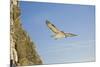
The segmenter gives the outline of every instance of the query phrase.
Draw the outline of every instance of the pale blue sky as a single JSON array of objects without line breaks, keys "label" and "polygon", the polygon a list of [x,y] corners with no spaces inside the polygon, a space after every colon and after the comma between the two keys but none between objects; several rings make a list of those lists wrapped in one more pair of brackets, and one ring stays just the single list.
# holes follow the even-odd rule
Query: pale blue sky
[{"label": "pale blue sky", "polygon": [[[95,6],[91,5],[81,5],[63,4],[46,3],[36,2],[28,2],[22,1],[20,2],[21,14],[21,20],[23,28],[27,31],[32,40],[35,42],[37,49],[38,52],[42,59],[45,65],[46,64],[63,63],[77,62],[94,61],[95,59],[95,32]],[[62,39],[60,40],[56,40],[51,37],[52,33],[47,27],[45,23],[46,20],[48,20],[50,21],[57,27],[61,30],[65,32],[70,32],[76,34],[80,35],[75,37]]]}]

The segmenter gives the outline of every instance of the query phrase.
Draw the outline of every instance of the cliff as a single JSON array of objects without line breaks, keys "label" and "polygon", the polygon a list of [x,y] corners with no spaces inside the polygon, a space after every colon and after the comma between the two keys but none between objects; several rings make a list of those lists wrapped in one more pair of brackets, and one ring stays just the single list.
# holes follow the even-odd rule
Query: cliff
[{"label": "cliff", "polygon": [[18,3],[18,1],[16,0],[11,0],[10,11],[10,22],[11,20],[10,25],[10,43],[11,43],[10,47],[11,45],[10,56],[11,65],[14,64],[18,66],[31,65],[43,64],[42,63],[42,61],[36,50],[35,44],[30,38],[28,34],[22,27],[20,19],[20,13],[21,15],[20,10]]}]

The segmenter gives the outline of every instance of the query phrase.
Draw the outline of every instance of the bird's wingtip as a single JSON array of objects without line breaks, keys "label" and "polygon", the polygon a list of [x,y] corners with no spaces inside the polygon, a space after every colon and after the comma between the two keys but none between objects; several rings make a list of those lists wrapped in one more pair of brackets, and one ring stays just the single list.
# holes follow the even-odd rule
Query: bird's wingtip
[{"label": "bird's wingtip", "polygon": [[46,20],[46,24],[50,23],[49,20]]},{"label": "bird's wingtip", "polygon": [[79,36],[76,34],[71,34],[74,36]]},{"label": "bird's wingtip", "polygon": [[66,37],[70,37],[79,36],[76,34],[68,33],[67,32]]}]

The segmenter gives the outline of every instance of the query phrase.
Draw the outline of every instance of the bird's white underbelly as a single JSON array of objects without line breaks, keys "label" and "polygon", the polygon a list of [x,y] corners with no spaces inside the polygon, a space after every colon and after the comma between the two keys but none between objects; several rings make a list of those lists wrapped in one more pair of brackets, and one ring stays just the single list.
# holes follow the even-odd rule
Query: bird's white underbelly
[{"label": "bird's white underbelly", "polygon": [[55,38],[59,38],[57,39],[61,38],[65,38],[65,35],[63,34],[57,34],[56,33]]}]

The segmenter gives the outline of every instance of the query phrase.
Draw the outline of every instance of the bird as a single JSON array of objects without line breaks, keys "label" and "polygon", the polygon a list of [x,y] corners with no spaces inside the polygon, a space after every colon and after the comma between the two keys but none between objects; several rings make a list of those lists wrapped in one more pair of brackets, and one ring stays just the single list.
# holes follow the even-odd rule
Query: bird
[{"label": "bird", "polygon": [[46,24],[49,29],[55,34],[50,37],[52,37],[56,40],[64,38],[71,37],[78,36],[78,35],[71,33],[65,33],[64,31],[60,31],[57,27],[48,20],[46,20]]}]

